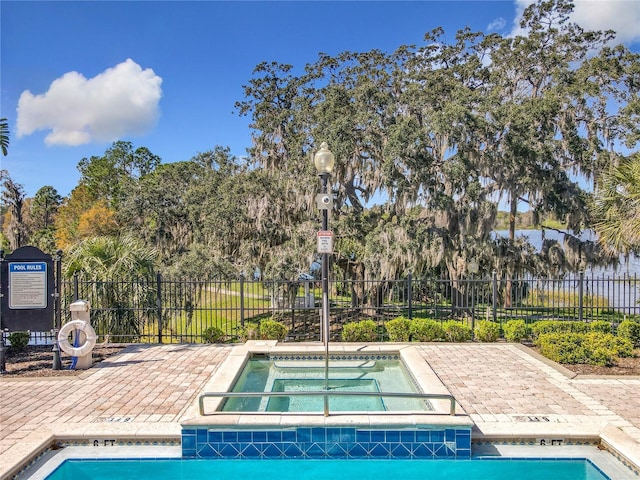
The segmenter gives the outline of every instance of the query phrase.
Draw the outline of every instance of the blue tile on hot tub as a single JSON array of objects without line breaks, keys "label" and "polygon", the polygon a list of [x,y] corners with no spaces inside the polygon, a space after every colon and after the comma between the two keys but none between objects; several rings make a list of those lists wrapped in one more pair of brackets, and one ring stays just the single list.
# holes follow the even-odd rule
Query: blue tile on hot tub
[{"label": "blue tile on hot tub", "polygon": [[310,427],[306,427],[304,428],[298,428],[297,431],[297,441],[300,443],[304,443],[311,442],[311,429]]},{"label": "blue tile on hot tub", "polygon": [[297,432],[292,430],[286,430],[282,432],[282,441],[285,442],[296,442],[297,440]]},{"label": "blue tile on hot tub", "polygon": [[191,435],[187,436],[183,435],[182,438],[182,448],[191,450],[191,449],[195,450],[196,446],[196,439],[195,435]]},{"label": "blue tile on hot tub", "polygon": [[366,448],[360,443],[355,443],[347,446],[348,452],[348,456],[352,458],[364,458],[368,457],[368,452]]},{"label": "blue tile on hot tub", "polygon": [[312,444],[308,444],[306,449],[305,450],[305,455],[310,458],[325,458],[326,454],[326,451],[319,444],[315,443],[310,443]]},{"label": "blue tile on hot tub", "polygon": [[410,430],[402,430],[404,431],[400,431],[400,441],[405,444],[412,443],[416,442],[416,431]]},{"label": "blue tile on hot tub", "polygon": [[240,452],[238,450],[237,445],[227,444],[223,444],[220,449],[219,453],[222,457],[227,458],[235,458],[239,457]]},{"label": "blue tile on hot tub", "polygon": [[414,445],[413,452],[414,456],[418,458],[433,458],[434,454],[433,445],[429,443],[419,443]]},{"label": "blue tile on hot tub", "polygon": [[456,458],[461,459],[470,459],[471,457],[471,449],[458,448],[456,451]]},{"label": "blue tile on hot tub", "polygon": [[197,452],[197,456],[200,458],[216,458],[217,456],[217,452],[210,446],[212,445],[204,445],[200,446]]},{"label": "blue tile on hot tub", "polygon": [[332,444],[327,444],[326,449],[326,453],[328,457],[333,458],[347,458],[347,445],[339,443],[334,443]]},{"label": "blue tile on hot tub", "polygon": [[253,442],[258,443],[263,443],[267,441],[267,438],[266,431],[254,431],[253,434]]},{"label": "blue tile on hot tub", "polygon": [[311,441],[314,442],[325,442],[326,440],[326,429],[321,427],[322,428],[315,428],[315,427],[311,429]]},{"label": "blue tile on hot tub", "polygon": [[412,453],[409,447],[405,444],[395,444],[391,446],[391,457],[396,458],[411,458]]},{"label": "blue tile on hot tub", "polygon": [[277,459],[282,458],[283,454],[282,450],[275,444],[273,443],[269,443],[267,444],[266,444],[264,449],[262,453],[263,453],[264,457],[270,459]]},{"label": "blue tile on hot tub", "polygon": [[255,445],[251,444],[242,444],[241,455],[245,458],[258,458],[261,456],[261,452],[259,450]]},{"label": "blue tile on hot tub", "polygon": [[395,430],[390,430],[385,432],[385,441],[389,443],[399,443],[400,441],[400,432]]},{"label": "blue tile on hot tub", "polygon": [[381,443],[375,443],[369,452],[369,456],[376,458],[388,458],[390,455],[390,451],[388,445]]},{"label": "blue tile on hot tub", "polygon": [[335,428],[331,427],[333,428],[327,428],[326,431],[326,440],[324,440],[328,443],[334,443],[341,442],[342,433],[341,428]]},{"label": "blue tile on hot tub", "polygon": [[457,449],[470,449],[471,447],[471,436],[469,435],[460,435],[460,434],[456,436],[456,445]]},{"label": "blue tile on hot tub", "polygon": [[222,441],[226,443],[237,443],[238,441],[238,432],[236,431],[225,431],[224,433],[223,431]]},{"label": "blue tile on hot tub", "polygon": [[198,444],[200,444],[207,443],[208,439],[208,433],[209,433],[207,429],[198,429],[196,432],[196,440]]},{"label": "blue tile on hot tub", "polygon": [[286,458],[302,458],[304,455],[302,451],[297,444],[296,444],[290,443],[292,444],[287,444],[283,446],[283,456]]}]

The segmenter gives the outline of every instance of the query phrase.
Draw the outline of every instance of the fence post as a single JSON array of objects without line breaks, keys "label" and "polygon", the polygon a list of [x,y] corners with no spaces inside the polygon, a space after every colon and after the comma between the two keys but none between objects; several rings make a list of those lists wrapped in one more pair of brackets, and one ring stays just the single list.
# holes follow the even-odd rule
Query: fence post
[{"label": "fence post", "polygon": [[55,257],[55,282],[54,305],[54,320],[55,322],[53,331],[54,335],[53,358],[53,363],[52,370],[61,370],[62,367],[58,337],[58,333],[61,327],[61,289],[62,285],[61,272],[62,250],[57,250]]},{"label": "fence post", "polygon": [[583,320],[583,313],[584,281],[584,272],[580,270],[579,275],[579,279],[578,292],[579,296],[578,301],[578,319],[581,323]]},{"label": "fence post", "polygon": [[79,298],[79,277],[78,272],[75,272],[73,276],[73,301],[77,301]]},{"label": "fence post", "polygon": [[492,273],[492,299],[493,321],[496,322],[497,320],[497,272],[494,270]]},{"label": "fence post", "polygon": [[407,280],[408,300],[408,317],[411,321],[412,317],[412,276],[411,272],[409,272]]},{"label": "fence post", "polygon": [[162,277],[161,273],[156,273],[156,301],[158,320],[158,343],[161,344],[163,343],[162,332],[163,325],[162,324],[163,313],[162,310]]},{"label": "fence post", "polygon": [[241,326],[244,327],[245,319],[245,313],[244,292],[244,278],[245,280],[244,274],[240,274],[240,318]]}]

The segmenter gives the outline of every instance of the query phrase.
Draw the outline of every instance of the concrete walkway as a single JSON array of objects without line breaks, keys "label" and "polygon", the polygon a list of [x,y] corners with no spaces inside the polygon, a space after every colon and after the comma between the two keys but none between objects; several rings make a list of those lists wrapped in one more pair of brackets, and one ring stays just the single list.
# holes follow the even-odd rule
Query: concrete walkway
[{"label": "concrete walkway", "polygon": [[[180,424],[214,371],[218,369],[233,347],[208,345],[142,345],[130,347],[79,376],[21,379],[0,376],[0,479],[11,478],[31,458],[54,440],[84,439],[102,444],[111,439],[173,444],[180,439]],[[623,456],[640,466],[640,377],[579,377],[515,344],[414,344],[475,424],[474,440],[500,440],[533,439],[538,442],[601,437],[604,443],[612,445]]]}]

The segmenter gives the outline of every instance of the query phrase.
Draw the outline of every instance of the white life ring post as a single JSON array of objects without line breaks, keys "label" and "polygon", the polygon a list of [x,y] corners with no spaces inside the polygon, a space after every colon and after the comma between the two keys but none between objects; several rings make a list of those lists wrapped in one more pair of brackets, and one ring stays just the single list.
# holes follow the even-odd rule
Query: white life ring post
[{"label": "white life ring post", "polygon": [[[65,323],[61,328],[58,335],[58,341],[61,350],[70,355],[76,357],[83,357],[91,354],[91,352],[95,346],[97,338],[95,331],[89,323],[83,320],[72,320],[72,321]],[[75,335],[81,335],[80,340],[85,342],[77,347],[72,346],[69,340],[69,336],[72,332],[76,332]],[[84,341],[82,338],[84,335]]]}]

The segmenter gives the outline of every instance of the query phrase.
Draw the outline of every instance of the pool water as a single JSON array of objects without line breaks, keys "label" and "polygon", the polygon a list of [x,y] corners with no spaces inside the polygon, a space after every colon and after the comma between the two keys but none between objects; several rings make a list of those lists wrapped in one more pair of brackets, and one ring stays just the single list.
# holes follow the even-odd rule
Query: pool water
[{"label": "pool water", "polygon": [[115,480],[119,479],[186,480],[212,478],[219,480],[233,480],[258,477],[282,480],[310,480],[372,478],[405,480],[409,478],[427,478],[431,480],[587,480],[610,480],[589,461],[584,459],[554,460],[481,459],[477,460],[282,460],[202,460],[154,459],[150,460],[66,460],[46,479],[55,480]]},{"label": "pool water", "polygon": [[[250,358],[232,390],[234,392],[313,392],[324,391],[324,361],[319,359],[305,359],[299,356],[291,359]],[[358,358],[330,359],[328,391],[355,392],[418,393],[419,391],[400,359],[377,359],[364,356]],[[293,396],[289,397],[229,398],[224,405],[222,411],[245,412],[319,412],[323,410],[324,401],[322,396]],[[372,396],[329,396],[332,411],[430,411],[434,409],[429,402],[422,399]]]}]

